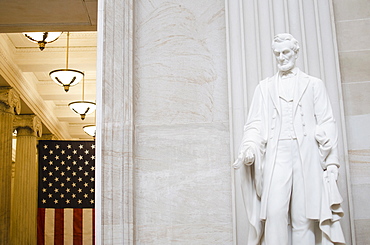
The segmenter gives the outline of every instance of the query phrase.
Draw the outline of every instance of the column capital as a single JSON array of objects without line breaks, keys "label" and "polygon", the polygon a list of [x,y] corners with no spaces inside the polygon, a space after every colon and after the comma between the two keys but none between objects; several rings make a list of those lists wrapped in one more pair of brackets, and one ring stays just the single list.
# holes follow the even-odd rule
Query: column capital
[{"label": "column capital", "polygon": [[9,87],[0,87],[0,112],[1,110],[5,112],[19,114],[21,109],[20,97],[19,95],[13,88]]},{"label": "column capital", "polygon": [[35,115],[16,115],[14,119],[14,129],[25,128],[27,128],[31,130],[33,135],[34,134],[37,137],[41,137],[42,135],[42,124],[40,119]]},{"label": "column capital", "polygon": [[57,139],[55,135],[53,134],[42,134],[42,136],[38,139],[41,140],[56,140]]}]

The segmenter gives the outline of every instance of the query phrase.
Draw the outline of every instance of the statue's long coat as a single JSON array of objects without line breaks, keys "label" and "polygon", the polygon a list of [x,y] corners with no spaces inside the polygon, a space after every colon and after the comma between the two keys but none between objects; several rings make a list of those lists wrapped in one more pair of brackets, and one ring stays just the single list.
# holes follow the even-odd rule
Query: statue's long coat
[{"label": "statue's long coat", "polygon": [[[337,130],[336,123],[334,119],[332,109],[324,84],[320,79],[312,77],[298,70],[297,77],[297,81],[294,92],[293,109],[293,126],[297,138],[302,165],[303,172],[304,190],[306,203],[304,212],[307,218],[312,219],[319,219],[322,193],[323,188],[322,183],[323,171],[328,164],[335,164],[339,166],[337,143]],[[266,209],[271,180],[276,157],[278,141],[281,128],[281,114],[280,101],[278,93],[278,73],[274,76],[266,79],[260,82],[255,91],[252,103],[250,109],[247,122],[244,129],[244,135],[241,150],[251,147],[256,155],[256,160],[254,166],[254,175],[251,179],[257,190],[257,194],[261,197],[260,203],[251,205],[246,203],[247,209],[247,213],[255,215],[257,210],[250,210],[260,208],[259,219],[266,219]],[[318,143],[315,138],[315,132],[319,129],[325,132],[332,147],[325,161],[320,158]],[[253,198],[244,196],[245,203],[254,199]],[[248,196],[252,193],[250,190],[244,191]],[[257,221],[256,216],[253,221]]]}]

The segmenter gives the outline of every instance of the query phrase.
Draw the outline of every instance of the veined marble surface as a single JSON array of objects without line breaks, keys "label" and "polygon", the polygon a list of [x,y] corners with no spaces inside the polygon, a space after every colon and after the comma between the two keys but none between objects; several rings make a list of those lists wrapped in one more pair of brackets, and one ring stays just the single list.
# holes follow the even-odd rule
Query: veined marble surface
[{"label": "veined marble surface", "polygon": [[183,1],[142,1],[135,1],[134,82],[135,136],[134,156],[135,160],[135,235],[137,244],[232,244],[232,203],[228,113],[224,1],[191,0]]},{"label": "veined marble surface", "polygon": [[369,42],[370,34],[368,26],[370,22],[370,2],[365,0],[358,0],[351,2],[343,0],[333,1],[337,32],[339,55],[339,59],[341,70],[344,103],[349,154],[352,193],[356,243],[359,244],[370,244],[370,238],[369,234],[370,226],[370,209],[368,204],[370,201],[370,130],[369,126],[370,120],[369,97],[370,89],[370,61],[369,57],[370,51],[370,44]]}]

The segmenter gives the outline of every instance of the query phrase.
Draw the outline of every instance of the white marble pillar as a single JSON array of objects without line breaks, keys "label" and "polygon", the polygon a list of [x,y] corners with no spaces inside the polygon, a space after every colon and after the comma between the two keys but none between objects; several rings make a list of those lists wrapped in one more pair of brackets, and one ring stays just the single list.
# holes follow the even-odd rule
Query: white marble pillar
[{"label": "white marble pillar", "polygon": [[20,101],[19,96],[13,89],[0,87],[0,198],[0,244],[9,244],[10,222],[10,215],[11,193],[11,176],[12,154],[12,144],[13,122],[14,113],[20,113]]},{"label": "white marble pillar", "polygon": [[17,131],[16,156],[14,184],[12,198],[12,200],[10,234],[10,240],[12,245],[21,244],[37,244],[37,182],[38,174],[36,152],[37,137],[40,137],[42,133],[42,127],[40,119],[34,115],[20,115],[15,117],[14,123],[14,127]]},{"label": "white marble pillar", "polygon": [[97,193],[96,208],[96,244],[134,244],[133,225],[133,136],[133,98],[132,94],[133,72],[133,46],[132,42],[133,36],[133,0],[122,1],[108,0],[103,0],[99,2],[98,13],[98,36],[97,103],[97,132],[96,141],[97,145],[96,160],[96,189]]},{"label": "white marble pillar", "polygon": [[[332,5],[332,0],[299,0],[295,1],[287,0],[226,0],[227,9],[229,86],[230,120],[231,141],[233,145],[231,149],[234,156],[230,161],[234,160],[242,137],[243,127],[254,90],[260,80],[273,75],[276,71],[276,66],[271,49],[271,41],[276,34],[287,32],[292,34],[300,43],[299,57],[296,65],[303,71],[310,75],[321,78],[325,83],[333,108],[340,134],[339,141],[340,160],[342,165],[340,169],[340,177],[338,184],[344,199],[343,206],[345,210],[345,217],[341,220],[347,243],[354,242],[354,227],[352,217],[352,211],[345,128],[343,116],[343,102],[340,81],[341,81]],[[236,241],[241,245],[246,239],[249,230],[245,225],[245,215],[240,193],[240,180],[235,174],[235,219]]]}]

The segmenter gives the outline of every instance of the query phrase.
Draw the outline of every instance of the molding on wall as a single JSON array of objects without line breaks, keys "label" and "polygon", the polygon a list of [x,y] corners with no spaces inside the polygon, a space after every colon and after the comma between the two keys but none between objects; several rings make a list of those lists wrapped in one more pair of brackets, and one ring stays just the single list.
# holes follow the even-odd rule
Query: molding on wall
[{"label": "molding on wall", "polygon": [[97,190],[96,201],[96,244],[135,244],[133,224],[134,220],[134,193],[133,182],[134,170],[133,149],[134,145],[133,88],[133,25],[134,21],[133,10],[133,0],[123,1],[103,0],[99,2],[98,13],[99,19],[98,28],[97,93],[97,106],[96,167]]}]

